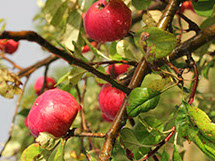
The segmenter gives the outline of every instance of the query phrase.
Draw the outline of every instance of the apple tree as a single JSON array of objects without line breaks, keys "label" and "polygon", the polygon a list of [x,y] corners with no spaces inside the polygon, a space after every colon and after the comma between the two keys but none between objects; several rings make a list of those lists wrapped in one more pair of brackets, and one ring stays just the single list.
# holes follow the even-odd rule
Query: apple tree
[{"label": "apple tree", "polygon": [[[1,152],[1,157],[6,160],[14,159],[23,161],[32,160],[46,160],[50,161],[77,160],[101,161],[158,160],[164,161],[171,160],[175,161],[190,160],[196,156],[204,160],[215,160],[215,128],[214,87],[215,37],[215,0],[196,0],[190,1],[176,0],[60,0],[47,0],[40,3],[40,12],[35,15],[34,20],[36,27],[34,31],[10,31],[4,30],[5,22],[1,19],[0,48],[1,63],[0,68],[0,93],[6,100],[18,95],[17,105],[8,138]],[[39,45],[50,55],[25,69],[10,59],[7,54],[14,54],[23,41],[28,41]],[[31,74],[42,67],[45,67],[44,73],[33,85],[28,84]],[[62,62],[62,66],[57,68],[51,65],[58,61]],[[22,83],[20,79],[25,77],[26,81]],[[5,62],[10,62],[6,67]],[[188,150],[192,155],[188,156]]]}]

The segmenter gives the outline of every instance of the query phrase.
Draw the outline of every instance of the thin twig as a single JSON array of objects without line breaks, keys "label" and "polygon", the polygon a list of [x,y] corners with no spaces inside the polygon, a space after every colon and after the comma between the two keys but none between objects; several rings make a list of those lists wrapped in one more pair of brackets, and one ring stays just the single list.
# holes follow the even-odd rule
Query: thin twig
[{"label": "thin twig", "polygon": [[40,92],[41,95],[44,91],[46,87],[47,81],[47,75],[49,67],[49,64],[46,64],[44,74],[44,79],[42,88]]},{"label": "thin twig", "polygon": [[190,105],[193,103],[196,92],[196,91],[198,84],[199,78],[198,69],[196,64],[194,60],[191,56],[192,55],[188,55],[188,61],[189,65],[193,68],[194,72],[194,79],[192,87],[192,89],[188,102]]},{"label": "thin twig", "polygon": [[81,130],[74,128],[71,130],[69,130],[64,138],[66,140],[67,140],[71,137],[90,137],[99,138],[103,138],[107,135],[104,133],[93,133],[81,132]]},{"label": "thin twig", "polygon": [[112,61],[95,62],[88,63],[91,65],[97,65],[110,64],[114,64],[118,63],[132,65],[132,66],[136,66],[139,64],[135,61],[127,61],[123,60],[119,61],[114,60]]},{"label": "thin twig", "polygon": [[189,29],[186,31],[191,31],[192,30],[196,32],[197,35],[201,30],[197,24],[191,20],[181,13],[178,13],[178,15],[186,21],[189,25]]},{"label": "thin twig", "polygon": [[16,68],[20,70],[24,69],[18,65],[10,59],[5,56],[5,54],[0,54],[0,57],[5,60],[12,64],[14,68]]},{"label": "thin twig", "polygon": [[25,76],[27,76],[34,72],[36,70],[43,66],[51,63],[59,59],[59,58],[53,55],[52,55],[48,57],[40,61],[39,61],[36,63],[28,67],[21,70],[18,74],[19,78],[21,78]]},{"label": "thin twig", "polygon": [[154,155],[165,143],[169,141],[169,140],[173,135],[176,131],[176,127],[175,126],[172,128],[172,132],[170,132],[166,138],[159,143],[158,143],[156,148],[148,153],[143,159],[142,159],[138,161],[143,161]]}]

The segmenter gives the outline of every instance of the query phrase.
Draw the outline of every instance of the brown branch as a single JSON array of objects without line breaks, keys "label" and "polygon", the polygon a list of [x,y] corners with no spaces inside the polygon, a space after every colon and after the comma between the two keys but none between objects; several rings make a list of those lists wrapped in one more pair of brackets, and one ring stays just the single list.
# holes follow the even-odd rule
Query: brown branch
[{"label": "brown branch", "polygon": [[169,57],[170,61],[172,61],[181,57],[185,55],[187,55],[187,53],[191,53],[206,43],[214,39],[215,39],[215,24],[213,24],[213,25],[204,29],[196,35],[184,42],[180,45],[176,47],[170,55]]},{"label": "brown branch", "polygon": [[30,75],[30,74],[39,68],[43,66],[51,63],[59,59],[59,58],[53,55],[52,55],[48,57],[40,61],[39,61],[36,63],[32,65],[31,66],[21,70],[18,74],[19,78],[23,78],[22,77]]},{"label": "brown branch", "polygon": [[66,135],[64,136],[64,140],[67,140],[71,137],[90,137],[99,138],[103,138],[107,135],[104,133],[95,133],[81,132],[81,130],[79,129],[73,128],[73,129],[68,131]]},{"label": "brown branch", "polygon": [[138,161],[143,161],[154,155],[155,155],[155,154],[165,143],[169,141],[169,140],[173,135],[176,131],[176,127],[174,126],[172,129],[172,130],[164,140],[163,140],[159,143],[158,143],[156,148],[148,153],[143,159],[142,159]]},{"label": "brown branch", "polygon": [[[115,140],[115,138],[118,133],[120,129],[123,125],[122,124],[123,120],[126,120],[126,107],[128,99],[128,96],[126,95],[121,107],[118,112],[112,124],[112,125],[107,133],[105,142],[104,143],[103,148],[99,156],[99,161],[106,161],[110,159],[111,157],[112,148]],[[128,87],[132,89],[136,87],[140,86],[147,72],[147,63],[145,59],[143,57],[141,61],[138,65],[135,71],[131,81]]]},{"label": "brown branch", "polygon": [[199,77],[198,69],[196,64],[194,60],[191,56],[192,55],[188,55],[188,61],[189,65],[193,68],[194,72],[194,79],[192,87],[192,89],[188,102],[190,105],[193,103],[195,94],[196,94],[196,90],[198,85]]},{"label": "brown branch", "polygon": [[5,56],[5,54],[0,54],[0,57],[5,60],[12,64],[14,68],[16,68],[20,70],[24,69],[15,63],[10,59]]},{"label": "brown branch", "polygon": [[49,67],[49,64],[46,64],[44,74],[44,78],[42,88],[40,92],[41,95],[45,90],[46,85],[47,81],[47,75]]},{"label": "brown branch", "polygon": [[112,60],[114,61],[110,61],[96,62],[90,62],[89,65],[97,65],[110,64],[114,64],[118,63],[132,65],[133,66],[137,66],[138,63],[135,61],[128,61],[120,60],[122,61]]},{"label": "brown branch", "polygon": [[[110,160],[112,151],[112,148],[116,137],[119,131],[123,125],[122,122],[126,120],[126,107],[128,99],[128,93],[125,97],[123,102],[112,124],[112,125],[107,133],[106,139],[104,143],[103,148],[99,156],[99,161],[106,161]],[[147,63],[144,57],[143,57],[137,67],[135,71],[131,81],[128,86],[128,88],[132,89],[137,87],[140,86],[145,76],[149,71]],[[165,12],[167,16],[168,17],[164,16],[159,22],[157,27],[161,28],[162,29],[166,29],[168,25],[171,21],[177,10],[178,5],[176,0],[170,0],[170,1],[166,8]]]},{"label": "brown branch", "polygon": [[168,26],[169,26],[172,21],[175,14],[179,7],[179,2],[176,0],[170,0],[164,12],[157,25],[157,27],[161,29],[166,30]]},{"label": "brown branch", "polygon": [[129,93],[131,90],[128,88],[117,82],[108,75],[104,74],[88,64],[83,61],[79,59],[78,59],[65,51],[54,46],[35,32],[33,31],[22,31],[18,32],[12,31],[5,31],[0,35],[0,39],[13,39],[17,41],[22,40],[26,40],[36,42],[45,48],[56,56],[62,59],[63,59],[71,65],[75,65],[80,67],[90,72],[99,78],[100,78],[108,82],[113,86],[117,88],[126,93]]},{"label": "brown branch", "polygon": [[178,13],[178,15],[186,21],[189,25],[189,29],[186,31],[191,31],[192,30],[196,32],[196,34],[200,32],[201,30],[197,24],[191,20],[181,13]]}]

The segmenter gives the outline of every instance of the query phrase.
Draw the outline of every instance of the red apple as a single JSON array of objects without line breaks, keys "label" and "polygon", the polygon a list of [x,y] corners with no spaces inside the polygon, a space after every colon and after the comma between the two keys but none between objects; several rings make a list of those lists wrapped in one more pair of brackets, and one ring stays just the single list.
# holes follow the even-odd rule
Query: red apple
[{"label": "red apple", "polygon": [[112,64],[114,65],[109,65],[108,67],[107,74],[112,75],[114,78],[123,73],[127,72],[129,67],[129,65],[125,64]]},{"label": "red apple", "polygon": [[108,119],[113,120],[115,117],[118,111],[121,106],[125,96],[125,93],[114,87],[113,87],[109,84],[105,84],[101,89],[98,100],[99,100],[100,107],[102,111],[106,116]]},{"label": "red apple", "polygon": [[0,50],[4,50],[5,53],[12,54],[18,49],[19,44],[20,43],[11,39],[7,40],[8,39],[0,39]]},{"label": "red apple", "polygon": [[105,42],[118,40],[124,37],[129,31],[132,21],[131,10],[126,6],[122,0],[109,0],[109,3],[105,0],[100,0],[96,2],[86,11],[84,18],[84,27],[86,32],[90,37],[98,42],[102,42],[103,43]]},{"label": "red apple", "polygon": [[189,10],[193,10],[191,11],[195,12],[193,8],[192,2],[188,0],[188,1],[183,2],[180,8],[180,12],[183,13],[184,13],[184,11],[185,9]]},{"label": "red apple", "polygon": [[[42,77],[39,77],[36,81],[34,85],[34,88],[37,95],[40,95],[41,94],[41,90],[43,86],[44,78],[44,76],[40,76]],[[46,80],[45,90],[50,89],[56,88],[54,87],[56,83],[54,79],[50,77],[47,77]]]},{"label": "red apple", "polygon": [[69,129],[81,107],[77,102],[73,96],[69,93],[65,91],[56,88],[47,91],[40,95],[35,101],[27,117],[27,122],[26,120],[27,125],[31,132],[34,137],[38,137],[39,133],[42,132],[47,132],[55,136],[56,137],[60,137],[64,136]]},{"label": "red apple", "polygon": [[[34,86],[35,92],[39,95],[41,91],[44,81],[44,76],[42,76],[38,78],[35,82]],[[54,79],[50,77],[46,77],[46,81],[45,90],[50,89],[56,88],[54,87],[56,83]]]},{"label": "red apple", "polygon": [[[82,51],[82,53],[86,53],[86,52],[90,51],[90,49],[88,45],[85,45]],[[94,41],[90,43],[95,47],[97,47],[98,43]]]}]

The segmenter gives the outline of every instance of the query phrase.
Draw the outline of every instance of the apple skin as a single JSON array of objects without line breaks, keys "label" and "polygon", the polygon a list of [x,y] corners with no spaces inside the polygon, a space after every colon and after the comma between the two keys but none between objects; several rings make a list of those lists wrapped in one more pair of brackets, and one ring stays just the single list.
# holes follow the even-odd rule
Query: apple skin
[{"label": "apple skin", "polygon": [[188,1],[183,2],[180,8],[180,12],[183,13],[184,13],[184,10],[187,10],[185,9],[193,11],[195,14],[195,12],[193,8],[192,2],[188,0]]},{"label": "apple skin", "polygon": [[38,137],[39,133],[42,132],[47,132],[55,136],[56,137],[60,137],[64,136],[69,129],[81,107],[77,102],[73,96],[69,93],[65,91],[56,88],[47,91],[40,95],[35,101],[27,117],[26,123],[31,132],[34,137]]},{"label": "apple skin", "polygon": [[[90,49],[88,45],[85,45],[82,51],[82,53],[86,53],[86,52],[90,51]],[[90,43],[95,47],[97,47],[98,43],[94,41]]]},{"label": "apple skin", "polygon": [[109,65],[108,67],[107,74],[112,75],[113,75],[114,79],[115,78],[119,75],[128,71],[129,65],[125,64],[112,64],[114,65]]},{"label": "apple skin", "polygon": [[0,50],[4,50],[5,53],[12,54],[18,49],[19,44],[20,43],[11,39],[7,40],[8,39],[0,39]]},{"label": "apple skin", "polygon": [[121,39],[122,38],[128,33],[132,22],[131,10],[126,6],[122,0],[111,0],[108,2],[105,0],[100,0],[96,2],[95,2],[87,11],[84,16],[84,27],[87,35],[91,36],[90,37],[98,42],[104,43],[105,42],[109,42]]},{"label": "apple skin", "polygon": [[[41,94],[41,90],[43,86],[44,78],[44,76],[42,76],[40,77],[36,80],[34,85],[34,89],[37,95],[40,95]],[[50,77],[46,77],[46,81],[45,90],[50,89],[56,88],[54,87],[56,83],[54,79]]]},{"label": "apple skin", "polygon": [[125,93],[114,87],[113,88],[110,84],[106,84],[104,85],[103,85],[100,91],[98,99],[99,101],[100,107],[102,111],[106,116],[109,119],[113,121],[117,113],[121,106],[125,96]]}]

